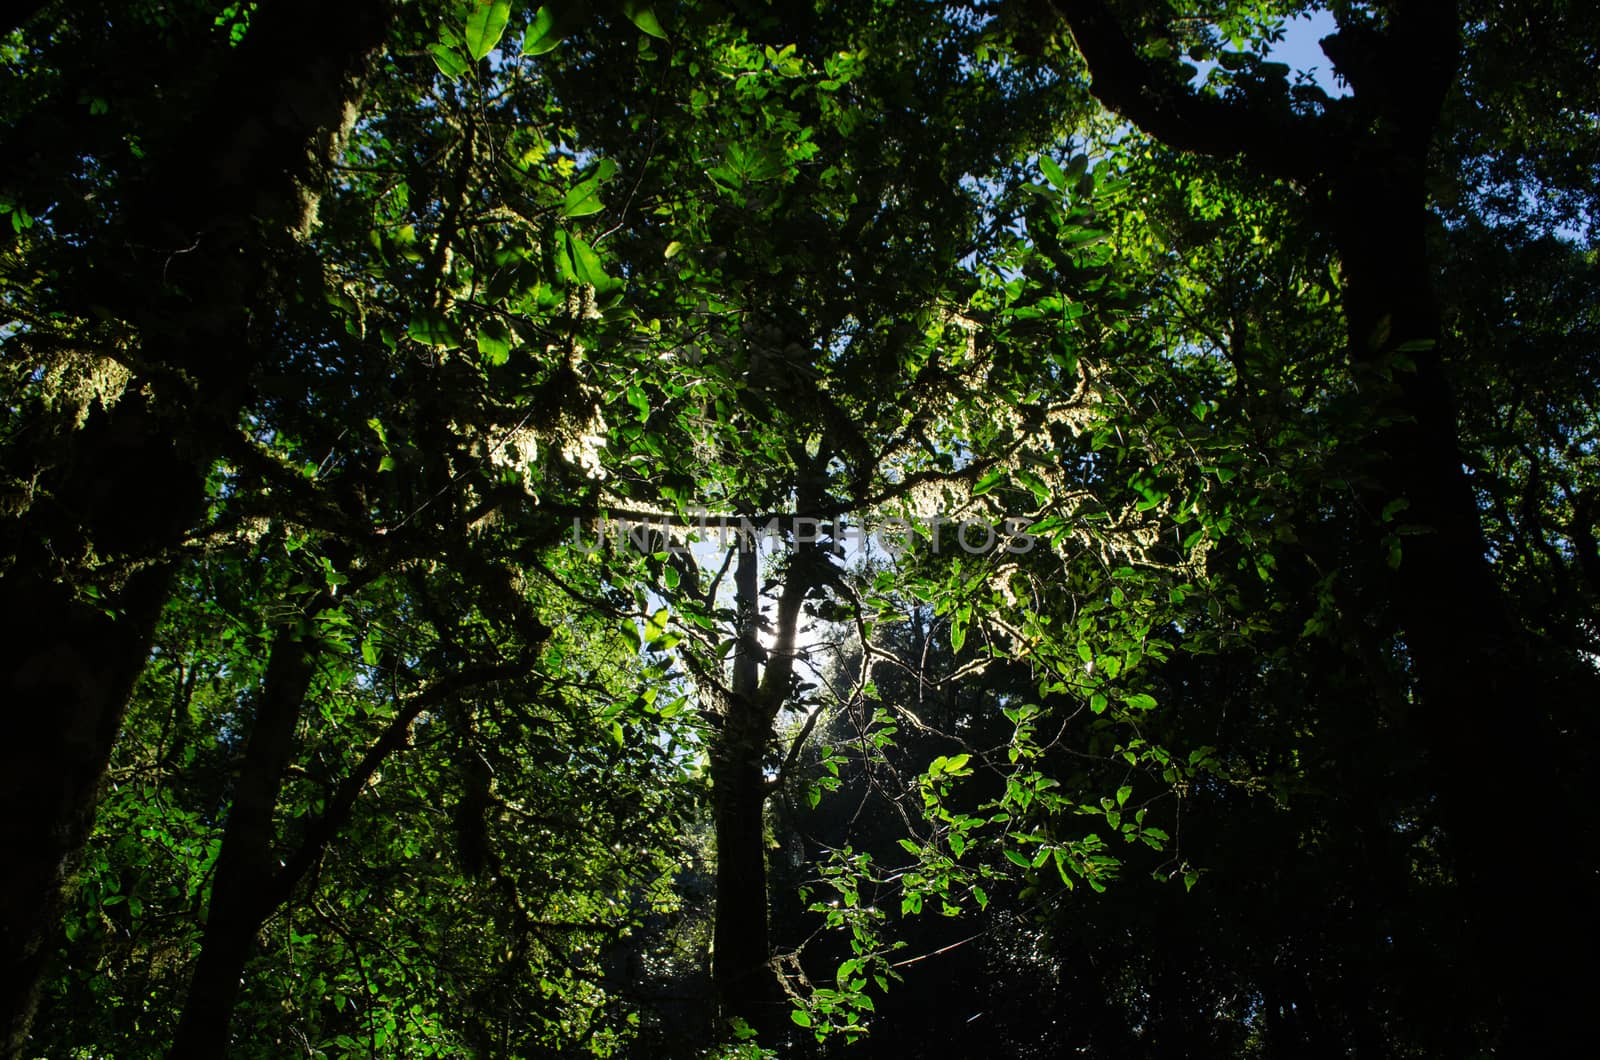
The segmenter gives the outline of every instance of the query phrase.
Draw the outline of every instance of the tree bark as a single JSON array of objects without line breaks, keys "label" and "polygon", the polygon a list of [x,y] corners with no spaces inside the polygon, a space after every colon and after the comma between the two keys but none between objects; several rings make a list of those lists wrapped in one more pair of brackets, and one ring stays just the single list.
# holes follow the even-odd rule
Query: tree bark
[{"label": "tree bark", "polygon": [[[274,819],[278,796],[293,746],[299,715],[315,673],[313,642],[294,626],[280,630],[272,646],[242,766],[237,779],[212,883],[201,947],[169,1058],[207,1058],[227,1055],[232,1014],[246,964],[252,952],[256,934],[277,904],[274,894],[276,834]],[[312,616],[332,601],[326,595],[311,610]]]},{"label": "tree bark", "polygon": [[[1398,498],[1407,503],[1396,519],[1419,530],[1403,539],[1387,591],[1415,679],[1415,707],[1400,729],[1427,757],[1438,797],[1438,817],[1466,905],[1461,920],[1478,942],[1478,972],[1501,998],[1505,1039],[1519,1055],[1554,1054],[1577,1039],[1596,978],[1583,949],[1596,928],[1588,794],[1571,789],[1581,734],[1561,731],[1560,704],[1574,694],[1559,662],[1547,657],[1515,620],[1494,574],[1475,496],[1464,469],[1425,244],[1427,217],[1420,179],[1386,182],[1370,174],[1332,192],[1331,228],[1346,273],[1345,309],[1356,364],[1378,363],[1405,348],[1416,369],[1398,371],[1397,421],[1380,429],[1372,440],[1374,483],[1363,492],[1371,512]],[[1534,969],[1574,969],[1539,977]]]},{"label": "tree bark", "polygon": [[[770,651],[760,645],[760,553],[754,536],[741,542],[735,574],[737,620],[733,683],[710,754],[717,858],[716,905],[713,939],[713,978],[725,1015],[743,1019],[764,1036],[772,1034],[781,1008],[777,979],[771,963],[764,807],[771,787],[764,770],[765,757],[775,738],[774,721],[790,696],[802,605],[809,594],[820,585],[829,560],[815,544],[796,544],[777,603]],[[814,500],[809,491],[801,490],[801,507]]]},{"label": "tree bark", "polygon": [[283,0],[261,5],[243,42],[198,100],[198,108],[151,149],[149,169],[125,188],[119,245],[77,266],[63,287],[86,311],[110,311],[138,329],[135,381],[111,411],[95,411],[39,472],[33,504],[0,527],[0,682],[10,731],[0,755],[0,842],[10,866],[0,879],[0,1060],[23,1053],[46,960],[54,950],[63,891],[93,820],[99,784],[167,593],[172,550],[203,513],[206,472],[248,398],[250,374],[270,342],[277,295],[294,279],[281,268],[314,220],[319,188],[326,183],[338,141],[353,115],[367,68],[387,35],[386,0],[334,5]]},{"label": "tree bark", "polygon": [[728,727],[747,731],[724,733],[713,752],[711,766],[717,857],[713,976],[727,1014],[742,1018],[759,1030],[771,1023],[770,1009],[776,1000],[768,934],[769,907],[765,855],[764,810],[767,786],[761,765],[761,749],[771,737],[771,726],[762,726],[760,719],[736,714],[728,719]]},{"label": "tree bark", "polygon": [[754,538],[740,542],[735,573],[736,607],[738,615],[732,693],[710,755],[717,860],[715,917],[713,935],[713,978],[726,1015],[740,1018],[759,1030],[770,1024],[770,1010],[776,998],[768,938],[769,907],[765,855],[764,816],[766,788],[762,765],[764,754],[773,737],[772,722],[760,697],[759,663],[762,653],[759,637],[759,549]]}]

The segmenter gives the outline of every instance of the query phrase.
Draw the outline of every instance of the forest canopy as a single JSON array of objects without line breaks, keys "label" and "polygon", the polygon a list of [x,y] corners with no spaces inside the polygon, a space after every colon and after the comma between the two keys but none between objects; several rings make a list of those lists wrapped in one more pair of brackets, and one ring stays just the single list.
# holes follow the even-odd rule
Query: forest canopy
[{"label": "forest canopy", "polygon": [[410,0],[22,3],[0,21],[0,541],[0,1057],[1461,1057],[1566,1055],[1590,1033],[1599,870],[1590,783],[1600,701],[1600,80],[1600,20],[1585,4],[1089,0]]}]

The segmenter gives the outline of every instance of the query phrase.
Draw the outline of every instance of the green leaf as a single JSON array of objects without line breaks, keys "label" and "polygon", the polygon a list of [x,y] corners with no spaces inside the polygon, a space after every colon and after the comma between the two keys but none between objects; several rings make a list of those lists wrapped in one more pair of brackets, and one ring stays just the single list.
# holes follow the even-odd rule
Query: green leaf
[{"label": "green leaf", "polygon": [[650,407],[649,402],[642,389],[636,386],[628,386],[626,393],[626,400],[636,411],[641,422],[648,420],[650,413]]},{"label": "green leaf", "polygon": [[1143,693],[1137,693],[1124,697],[1124,701],[1129,708],[1135,710],[1147,710],[1154,709],[1157,705],[1157,701],[1150,695]]},{"label": "green leaf", "polygon": [[487,322],[478,329],[475,337],[478,352],[493,366],[504,365],[509,359],[511,348],[511,335],[504,323],[496,320]]},{"label": "green leaf", "polygon": [[1027,856],[1016,850],[1012,849],[1007,849],[1004,853],[1009,860],[1018,866],[1025,869],[1032,867],[1031,860]]},{"label": "green leaf", "polygon": [[434,347],[449,349],[458,348],[463,342],[451,321],[442,314],[435,311],[424,311],[413,318],[408,327],[408,335],[415,341]]},{"label": "green leaf", "polygon": [[646,34],[665,40],[667,36],[653,10],[652,4],[638,0],[623,0],[622,9],[625,16],[639,29]]},{"label": "green leaf", "polygon": [[498,45],[504,33],[510,14],[510,0],[471,0],[471,6],[466,21],[464,38],[467,49],[474,60],[482,60]]},{"label": "green leaf", "polygon": [[743,187],[743,180],[739,172],[726,165],[720,165],[707,170],[707,175],[719,185],[731,190],[737,190]]},{"label": "green leaf", "polygon": [[1055,161],[1047,156],[1040,156],[1040,168],[1051,185],[1058,190],[1065,191],[1068,186],[1068,180],[1061,168]]},{"label": "green leaf", "polygon": [[1049,486],[1036,473],[1023,469],[1016,473],[1015,478],[1033,494],[1037,503],[1041,508],[1049,502],[1051,494]]},{"label": "green leaf", "polygon": [[983,496],[992,490],[1007,477],[1006,469],[998,467],[992,469],[983,475],[973,489],[973,496]]},{"label": "green leaf", "polygon": [[790,1013],[791,1020],[797,1025],[803,1028],[810,1028],[812,1025],[812,1019],[808,1012],[802,1009],[792,1009]]},{"label": "green leaf", "polygon": [[599,194],[602,179],[597,175],[576,185],[566,193],[560,213],[563,218],[574,218],[587,216],[600,212],[605,208]]},{"label": "green leaf", "polygon": [[1388,523],[1392,521],[1396,514],[1409,508],[1409,500],[1405,498],[1397,498],[1387,503],[1382,510],[1380,517],[1381,522]]},{"label": "green leaf", "polygon": [[660,609],[649,618],[644,634],[646,644],[654,644],[660,640],[666,629],[670,616],[668,609]]},{"label": "green leaf", "polygon": [[567,250],[572,274],[579,282],[592,285],[598,290],[609,290],[615,282],[605,272],[598,256],[590,245],[574,234],[563,231],[562,236]]},{"label": "green leaf", "polygon": [[453,80],[463,75],[468,70],[468,63],[455,49],[443,44],[437,44],[429,45],[429,51],[433,58],[437,67],[444,76]]},{"label": "green leaf", "polygon": [[555,15],[548,5],[539,7],[533,22],[524,38],[523,56],[538,56],[548,53],[560,44],[563,34],[557,30]]}]

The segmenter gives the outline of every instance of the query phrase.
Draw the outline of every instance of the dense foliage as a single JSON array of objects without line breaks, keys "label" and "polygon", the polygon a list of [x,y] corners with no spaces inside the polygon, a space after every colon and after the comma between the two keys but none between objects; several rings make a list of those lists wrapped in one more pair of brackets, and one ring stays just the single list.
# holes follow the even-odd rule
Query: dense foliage
[{"label": "dense foliage", "polygon": [[[0,670],[9,732],[1,759],[0,1056],[1507,1056],[1564,1055],[1585,1032],[1598,867],[1585,770],[1595,751],[1600,588],[1596,208],[1600,185],[1599,24],[1580,4],[1125,3],[1096,0],[713,2],[713,0],[24,4],[0,38]],[[1276,60],[1307,16],[1324,26],[1322,79]]]}]

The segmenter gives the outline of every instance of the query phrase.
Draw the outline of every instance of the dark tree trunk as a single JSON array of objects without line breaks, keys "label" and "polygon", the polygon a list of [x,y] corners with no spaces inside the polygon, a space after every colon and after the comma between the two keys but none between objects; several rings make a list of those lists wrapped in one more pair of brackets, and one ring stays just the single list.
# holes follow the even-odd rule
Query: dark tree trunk
[{"label": "dark tree trunk", "polygon": [[22,1055],[43,970],[55,947],[60,898],[69,871],[68,860],[88,835],[107,754],[168,588],[166,572],[158,569],[138,574],[118,597],[123,614],[114,621],[92,605],[60,600],[60,588],[41,576],[11,578],[2,604],[0,664],[8,678],[5,749],[0,755],[0,843],[7,864],[0,875],[0,1058]]},{"label": "dark tree trunk", "polygon": [[[754,535],[741,542],[735,574],[737,621],[732,693],[726,697],[710,756],[717,849],[717,893],[713,943],[713,979],[726,1016],[742,1018],[766,1038],[774,1034],[781,1009],[779,985],[770,950],[764,806],[772,786],[764,770],[767,751],[774,746],[774,722],[791,695],[799,619],[805,599],[826,580],[831,564],[818,545],[797,543],[789,561],[775,610],[770,651],[761,645],[759,550]],[[799,501],[802,511],[817,504],[815,494],[802,482]]]},{"label": "dark tree trunk", "polygon": [[770,965],[768,930],[769,913],[763,812],[768,788],[761,764],[772,737],[773,716],[762,701],[758,669],[762,651],[759,639],[759,553],[753,540],[741,545],[735,572],[736,604],[738,615],[732,694],[710,756],[717,858],[715,916],[713,942],[713,978],[726,1015],[740,1018],[761,1031],[770,1024],[777,989]]},{"label": "dark tree trunk", "polygon": [[[770,965],[768,930],[769,908],[765,857],[764,814],[766,779],[761,768],[759,731],[737,736],[725,731],[713,752],[711,764],[717,857],[713,971],[716,985],[728,1015],[741,1017],[759,1030],[771,1022],[771,1008],[776,1000],[775,981]],[[770,728],[751,718],[766,731],[766,740],[771,740]]]},{"label": "dark tree trunk", "polygon": [[[1415,679],[1415,707],[1402,730],[1428,759],[1446,844],[1461,889],[1463,926],[1478,942],[1476,973],[1500,997],[1508,1042],[1523,1056],[1558,1051],[1577,1034],[1595,979],[1584,949],[1595,928],[1589,799],[1569,786],[1584,742],[1580,732],[1562,732],[1561,706],[1574,692],[1564,666],[1542,654],[1512,616],[1491,564],[1476,498],[1464,469],[1425,242],[1427,219],[1420,173],[1367,172],[1334,189],[1330,225],[1346,273],[1345,305],[1356,367],[1380,364],[1397,350],[1416,365],[1397,371],[1396,422],[1381,428],[1372,441],[1374,483],[1365,493],[1372,512],[1399,498],[1407,503],[1395,520],[1419,531],[1402,538],[1388,593]],[[1592,700],[1593,679],[1576,678]]]},{"label": "dark tree trunk", "polygon": [[212,82],[194,91],[195,112],[150,151],[151,168],[125,189],[120,245],[67,280],[67,289],[87,307],[110,310],[138,329],[140,373],[113,410],[96,412],[49,454],[29,508],[0,527],[0,683],[10,732],[0,752],[0,845],[9,861],[0,889],[0,1060],[18,1056],[24,1049],[44,964],[54,950],[63,889],[93,820],[101,778],[168,590],[171,550],[202,513],[206,471],[248,397],[250,375],[269,341],[277,294],[293,280],[281,267],[295,256],[295,234],[308,229],[341,132],[352,117],[367,67],[388,32],[385,0],[335,5],[285,0],[260,6],[247,37]]},{"label": "dark tree trunk", "polygon": [[271,650],[245,755],[235,786],[213,879],[202,943],[172,1048],[167,1055],[172,1058],[207,1058],[227,1055],[231,1019],[246,963],[250,958],[258,931],[277,906],[275,809],[282,781],[293,748],[296,725],[316,668],[311,641],[294,627],[279,632]]}]

